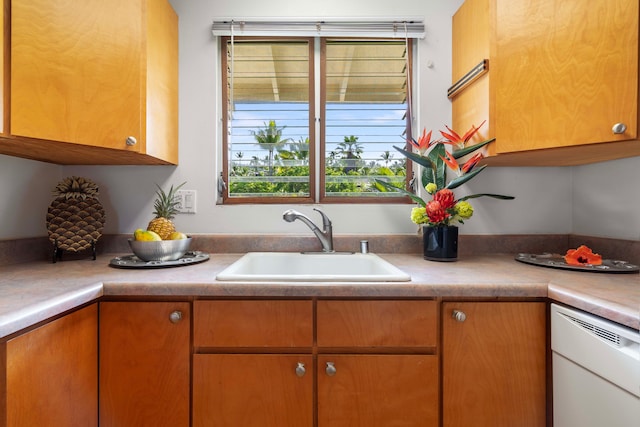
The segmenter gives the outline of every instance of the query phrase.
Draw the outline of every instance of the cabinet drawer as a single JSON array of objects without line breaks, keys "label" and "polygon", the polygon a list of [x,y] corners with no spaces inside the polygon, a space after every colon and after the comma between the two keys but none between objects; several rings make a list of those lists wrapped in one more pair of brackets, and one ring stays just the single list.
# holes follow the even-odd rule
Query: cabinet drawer
[{"label": "cabinet drawer", "polygon": [[313,302],[309,300],[214,300],[210,301],[194,301],[194,346],[201,347],[311,347],[313,343]]},{"label": "cabinet drawer", "polygon": [[437,340],[437,303],[433,300],[367,300],[363,301],[331,300],[320,300],[317,304],[317,343],[319,347],[435,347]]}]

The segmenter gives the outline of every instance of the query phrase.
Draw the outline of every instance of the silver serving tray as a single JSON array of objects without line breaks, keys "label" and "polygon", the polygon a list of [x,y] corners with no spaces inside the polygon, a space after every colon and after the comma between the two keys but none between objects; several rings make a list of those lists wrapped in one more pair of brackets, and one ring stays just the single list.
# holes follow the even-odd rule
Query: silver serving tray
[{"label": "silver serving tray", "polygon": [[184,256],[176,260],[170,261],[143,261],[134,254],[116,257],[110,261],[109,265],[120,268],[139,268],[143,269],[156,268],[163,268],[190,265],[206,261],[210,258],[208,253],[197,251],[187,251]]},{"label": "silver serving tray", "polygon": [[563,269],[581,271],[608,273],[638,273],[640,270],[639,266],[620,260],[615,260],[603,259],[602,264],[598,265],[584,264],[586,265],[570,265],[565,262],[563,255],[550,253],[536,254],[531,254],[521,253],[516,255],[515,260],[525,263],[538,266]]}]

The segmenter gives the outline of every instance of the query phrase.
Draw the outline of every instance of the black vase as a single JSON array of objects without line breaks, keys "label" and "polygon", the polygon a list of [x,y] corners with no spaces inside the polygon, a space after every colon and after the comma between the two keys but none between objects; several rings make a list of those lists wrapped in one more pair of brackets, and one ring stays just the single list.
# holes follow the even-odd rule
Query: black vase
[{"label": "black vase", "polygon": [[423,226],[424,259],[434,261],[456,261],[458,249],[458,227],[454,226],[434,226],[436,227]]}]

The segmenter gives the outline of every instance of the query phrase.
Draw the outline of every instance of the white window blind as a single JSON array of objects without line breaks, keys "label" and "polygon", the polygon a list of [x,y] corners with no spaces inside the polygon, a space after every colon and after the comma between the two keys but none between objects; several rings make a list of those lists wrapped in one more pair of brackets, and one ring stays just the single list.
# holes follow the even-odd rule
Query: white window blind
[{"label": "white window blind", "polygon": [[293,19],[269,20],[257,18],[225,18],[215,19],[212,26],[212,32],[214,36],[229,36],[233,34],[237,36],[267,36],[334,37],[374,37],[397,38],[425,38],[425,28],[422,18],[410,17],[406,18],[329,18],[300,20],[302,19]]}]

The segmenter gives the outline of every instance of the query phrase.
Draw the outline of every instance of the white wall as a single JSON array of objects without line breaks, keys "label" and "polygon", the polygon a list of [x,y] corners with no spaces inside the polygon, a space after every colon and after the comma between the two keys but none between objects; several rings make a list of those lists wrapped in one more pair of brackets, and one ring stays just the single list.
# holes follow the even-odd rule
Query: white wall
[{"label": "white wall", "polygon": [[46,222],[47,207],[52,200],[52,191],[55,186],[62,176],[62,167],[55,165],[0,155],[0,239],[8,239],[34,237],[47,235]]},{"label": "white wall", "polygon": [[578,234],[605,237],[613,237],[631,240],[640,240],[640,157],[631,158],[582,166],[573,168],[573,233]]},{"label": "white wall", "polygon": [[[217,45],[209,29],[215,17],[251,16],[332,17],[363,16],[425,16],[426,39],[420,42],[418,69],[422,83],[420,88],[419,121],[423,127],[436,130],[450,123],[451,108],[445,92],[450,84],[451,17],[463,0],[397,0],[392,2],[379,0],[270,1],[242,0],[170,0],[180,18],[180,163],[179,167],[159,166],[76,166],[58,167],[0,156],[0,198],[5,208],[0,210],[0,239],[44,235],[44,218],[52,189],[58,179],[74,174],[92,178],[100,187],[100,198],[107,212],[105,233],[127,233],[145,225],[152,216],[155,183],[165,187],[187,181],[185,188],[198,190],[198,212],[194,215],[179,215],[176,220],[178,227],[187,233],[279,233],[306,234],[309,230],[301,223],[286,223],[281,218],[286,205],[217,206],[215,184],[219,172],[216,146],[219,142],[218,114]],[[468,192],[492,192],[517,196],[513,202],[482,199],[472,201],[477,214],[460,229],[463,234],[581,233],[621,238],[638,238],[640,203],[636,188],[610,186],[591,174],[592,170],[616,180],[637,180],[633,169],[640,167],[640,158],[574,168],[489,168],[466,186]],[[410,205],[326,205],[321,208],[333,219],[335,234],[361,233],[378,234],[415,232],[416,227],[409,219]],[[610,205],[598,204],[599,192],[609,192],[611,197],[619,199],[615,209],[630,212],[628,216],[617,216],[614,226],[608,222]],[[25,196],[20,203],[7,209],[3,202],[15,193]],[[295,208],[317,218],[310,205]],[[19,172],[17,181],[6,170],[6,166]],[[589,182],[589,191],[582,187],[576,176]],[[433,69],[426,66],[428,61],[434,62]],[[629,192],[636,189],[635,198]],[[11,220],[5,226],[5,216]],[[36,178],[44,174],[46,179]]]}]

